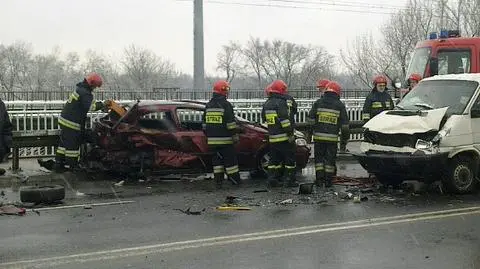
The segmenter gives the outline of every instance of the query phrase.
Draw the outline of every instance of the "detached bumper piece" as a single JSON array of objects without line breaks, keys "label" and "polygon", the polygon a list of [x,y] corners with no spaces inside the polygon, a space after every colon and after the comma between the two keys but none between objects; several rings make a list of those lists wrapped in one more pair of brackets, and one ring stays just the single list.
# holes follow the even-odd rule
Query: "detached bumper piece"
[{"label": "detached bumper piece", "polygon": [[443,168],[447,163],[448,157],[448,153],[443,153],[428,155],[418,155],[407,153],[380,153],[376,152],[370,153],[353,153],[354,156],[365,170],[372,174],[380,174],[397,175],[406,178],[426,178],[434,176],[440,176]]}]

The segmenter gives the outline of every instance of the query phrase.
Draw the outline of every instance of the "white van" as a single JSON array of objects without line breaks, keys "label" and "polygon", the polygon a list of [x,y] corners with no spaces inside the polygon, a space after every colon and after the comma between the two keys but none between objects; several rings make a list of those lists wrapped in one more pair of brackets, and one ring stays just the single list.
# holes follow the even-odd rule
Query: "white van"
[{"label": "white van", "polygon": [[478,183],[478,173],[480,154],[480,73],[433,76],[423,80],[400,102],[394,110],[380,113],[365,124],[364,140],[361,144],[360,152],[353,154],[368,172],[375,175],[382,184],[397,185],[403,181],[413,179],[429,183],[438,180],[442,180],[446,187],[452,192],[463,193],[472,191]]}]

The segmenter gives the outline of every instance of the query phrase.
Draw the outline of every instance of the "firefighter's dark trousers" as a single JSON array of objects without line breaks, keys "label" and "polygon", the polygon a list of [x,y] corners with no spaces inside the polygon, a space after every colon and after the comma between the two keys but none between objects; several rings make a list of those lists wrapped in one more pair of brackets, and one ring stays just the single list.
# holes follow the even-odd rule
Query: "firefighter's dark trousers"
[{"label": "firefighter's dark trousers", "polygon": [[333,177],[335,174],[336,170],[337,144],[336,142],[315,142],[314,145],[315,167],[316,175],[316,182],[318,183],[323,182],[327,185],[331,185]]},{"label": "firefighter's dark trousers", "polygon": [[58,147],[56,153],[56,165],[61,166],[68,165],[72,169],[77,167],[80,155],[80,146],[82,142],[82,138],[81,131],[76,130],[60,125],[61,132],[60,133],[60,139]]},{"label": "firefighter's dark trousers", "polygon": [[296,147],[295,144],[286,141],[282,142],[274,143],[269,143],[270,155],[270,161],[268,166],[269,176],[269,180],[279,180],[282,174],[282,169],[284,169],[285,174],[290,180],[294,180],[295,170],[296,170],[295,155],[295,151]]},{"label": "firefighter's dark trousers", "polygon": [[217,185],[221,185],[224,178],[224,174],[226,174],[229,180],[234,184],[240,184],[240,180],[238,162],[235,150],[234,145],[217,145],[213,146],[210,146],[213,153],[213,157],[212,161],[214,176]]}]

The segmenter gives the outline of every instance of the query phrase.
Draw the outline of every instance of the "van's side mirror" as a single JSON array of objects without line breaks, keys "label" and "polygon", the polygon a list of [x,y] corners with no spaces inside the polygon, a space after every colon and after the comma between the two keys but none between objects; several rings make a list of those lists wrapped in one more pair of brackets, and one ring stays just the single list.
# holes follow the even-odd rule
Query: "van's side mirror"
[{"label": "van's side mirror", "polygon": [[438,58],[434,57],[430,57],[429,63],[430,75],[431,76],[439,75],[438,74]]},{"label": "van's side mirror", "polygon": [[471,118],[480,118],[480,106],[474,106],[471,110]]}]

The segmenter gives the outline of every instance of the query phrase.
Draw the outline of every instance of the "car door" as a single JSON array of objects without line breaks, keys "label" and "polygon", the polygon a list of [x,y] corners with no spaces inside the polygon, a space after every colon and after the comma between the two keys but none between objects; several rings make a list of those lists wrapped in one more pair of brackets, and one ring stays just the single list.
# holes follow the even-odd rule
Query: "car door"
[{"label": "car door", "polygon": [[175,110],[175,114],[177,118],[178,126],[178,130],[175,134],[182,145],[183,151],[197,154],[198,155],[204,155],[208,154],[208,147],[205,135],[203,131],[202,126],[203,109],[197,108],[177,107]]}]

